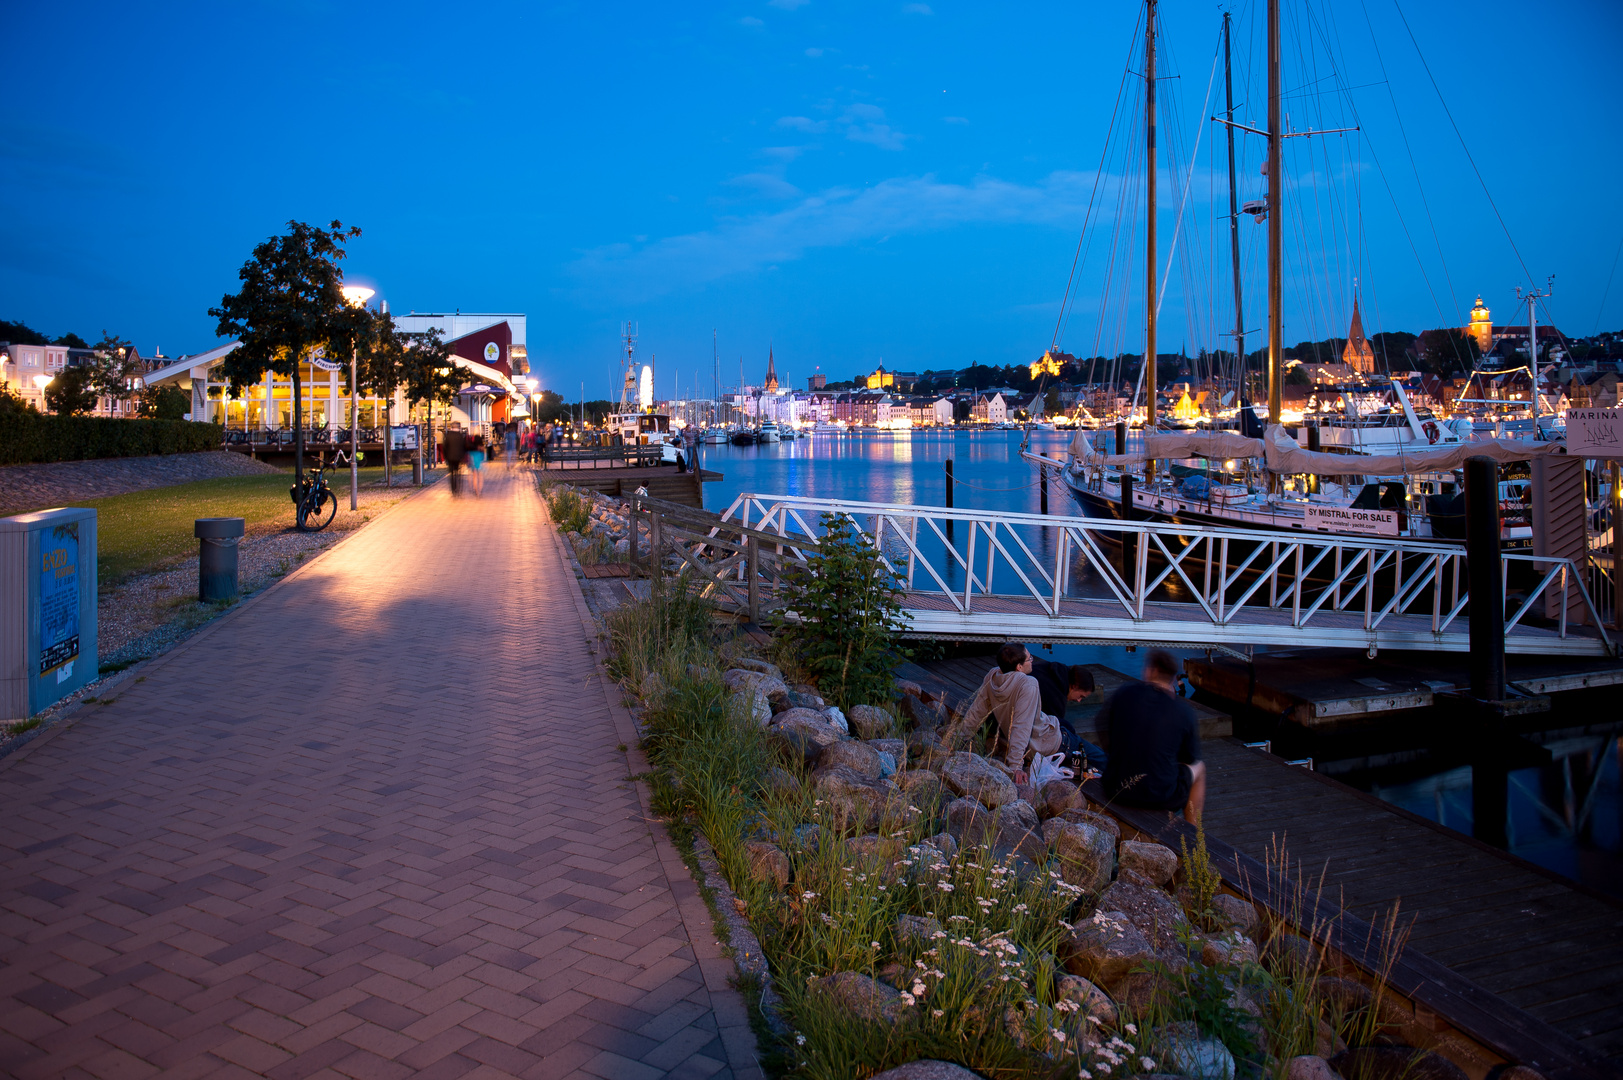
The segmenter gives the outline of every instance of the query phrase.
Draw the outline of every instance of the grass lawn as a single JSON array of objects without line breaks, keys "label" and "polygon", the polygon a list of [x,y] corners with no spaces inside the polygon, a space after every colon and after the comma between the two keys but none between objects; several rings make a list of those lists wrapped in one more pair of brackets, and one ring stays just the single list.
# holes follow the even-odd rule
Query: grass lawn
[{"label": "grass lawn", "polygon": [[[196,553],[198,543],[193,533],[195,519],[207,517],[242,517],[249,526],[283,517],[292,522],[292,505],[288,491],[293,481],[291,471],[283,474],[226,477],[157,488],[133,493],[76,502],[72,505],[94,508],[98,513],[98,586],[104,589],[180,555]],[[348,474],[333,477],[341,507],[347,507]],[[382,479],[382,467],[360,469],[361,484]]]}]

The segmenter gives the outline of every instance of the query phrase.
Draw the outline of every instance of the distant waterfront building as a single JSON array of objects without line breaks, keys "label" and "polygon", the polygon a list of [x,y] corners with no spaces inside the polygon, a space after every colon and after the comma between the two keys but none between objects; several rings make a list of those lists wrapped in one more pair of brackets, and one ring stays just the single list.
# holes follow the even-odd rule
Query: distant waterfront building
[{"label": "distant waterfront building", "polygon": [[823,373],[819,372],[808,378],[808,390],[813,391],[823,391],[826,387],[826,377]]},{"label": "distant waterfront building", "polygon": [[888,371],[881,365],[866,378],[866,387],[871,390],[895,389],[902,390],[910,389],[919,378],[918,374],[913,372],[896,372]]},{"label": "distant waterfront building", "polygon": [[1060,375],[1063,362],[1061,358],[1064,354],[1057,354],[1052,350],[1047,350],[1039,360],[1030,365],[1030,377],[1036,379],[1044,375],[1056,377]]},{"label": "distant waterfront building", "polygon": [[1359,374],[1375,374],[1375,359],[1373,347],[1364,334],[1358,302],[1355,297],[1351,322],[1346,343],[1342,353],[1342,362]]},{"label": "distant waterfront building", "polygon": [[1008,402],[1002,393],[994,392],[977,397],[971,411],[972,418],[980,423],[999,424],[1007,422],[1009,411]]},{"label": "distant waterfront building", "polygon": [[[1529,330],[1527,325],[1494,325],[1491,320],[1491,314],[1479,295],[1470,313],[1469,324],[1460,330],[1474,338],[1483,356],[1482,366],[1490,369],[1514,364],[1514,360],[1505,360],[1506,352],[1527,354]],[[1540,324],[1537,329],[1539,343],[1561,342],[1567,339],[1555,326]],[[1498,348],[1502,343],[1509,343],[1503,348]]]},{"label": "distant waterfront building", "polygon": [[775,369],[775,362],[772,349],[769,345],[769,360],[763,388],[768,393],[776,393],[779,389],[779,381]]}]

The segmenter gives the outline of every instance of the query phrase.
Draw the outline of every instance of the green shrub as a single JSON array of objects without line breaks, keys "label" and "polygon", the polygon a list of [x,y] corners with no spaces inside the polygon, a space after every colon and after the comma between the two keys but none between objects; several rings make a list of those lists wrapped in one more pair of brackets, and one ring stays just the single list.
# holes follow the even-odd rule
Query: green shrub
[{"label": "green shrub", "polygon": [[39,413],[12,399],[0,403],[0,465],[182,453],[216,450],[221,446],[223,433],[221,425],[180,420],[130,419],[88,416],[68,416]]},{"label": "green shrub", "polygon": [[573,488],[565,486],[558,486],[546,494],[550,515],[561,532],[584,532],[590,520],[590,503]]},{"label": "green shrub", "polygon": [[886,704],[891,700],[895,665],[903,658],[897,633],[906,626],[899,584],[875,547],[858,534],[846,515],[824,514],[821,521],[825,531],[815,554],[808,557],[806,566],[786,572],[785,608],[798,618],[790,634],[803,665],[816,678],[820,695],[845,709],[858,704]]}]

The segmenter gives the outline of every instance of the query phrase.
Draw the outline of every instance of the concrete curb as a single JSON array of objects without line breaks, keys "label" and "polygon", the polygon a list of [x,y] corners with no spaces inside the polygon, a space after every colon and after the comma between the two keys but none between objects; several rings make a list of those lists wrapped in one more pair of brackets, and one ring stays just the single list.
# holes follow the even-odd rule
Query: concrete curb
[{"label": "concrete curb", "polygon": [[[766,1080],[759,1059],[759,1050],[744,997],[731,984],[739,972],[715,938],[711,913],[688,867],[663,828],[657,826],[647,783],[634,782],[643,815],[703,977],[732,1073],[737,1080]],[[548,522],[547,534],[560,558],[572,569],[569,578],[571,599],[597,663],[595,679],[614,720],[616,734],[625,747],[629,776],[641,776],[653,770],[641,748],[636,722],[622,701],[620,687],[609,678],[604,666],[608,654],[573,570],[574,558],[551,521],[540,493],[532,491],[532,496],[541,502],[542,516]]]}]

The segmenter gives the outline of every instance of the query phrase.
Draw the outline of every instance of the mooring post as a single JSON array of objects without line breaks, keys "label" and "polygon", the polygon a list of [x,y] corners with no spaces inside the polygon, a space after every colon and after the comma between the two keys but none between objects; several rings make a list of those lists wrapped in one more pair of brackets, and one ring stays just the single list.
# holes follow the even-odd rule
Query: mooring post
[{"label": "mooring post", "polygon": [[1612,595],[1613,625],[1615,629],[1623,630],[1623,462],[1612,461],[1610,465],[1611,481],[1610,501],[1613,542],[1612,563]]},{"label": "mooring post", "polygon": [[663,577],[662,540],[659,515],[650,508],[649,514],[650,530],[650,574],[656,581]]},{"label": "mooring post", "polygon": [[1048,480],[1046,466],[1039,466],[1040,513],[1045,516],[1049,513],[1048,502]]},{"label": "mooring post", "polygon": [[[1125,471],[1121,475],[1120,492],[1121,498],[1120,515],[1123,520],[1129,522],[1134,520],[1133,507],[1133,477]],[[1131,569],[1136,563],[1136,534],[1129,532],[1123,532],[1123,567],[1124,575],[1131,573]]]},{"label": "mooring post", "polygon": [[954,507],[954,488],[955,484],[954,473],[954,463],[952,458],[946,458],[945,463],[945,493],[946,497],[945,506],[950,509]]},{"label": "mooring post", "polygon": [[1505,697],[1505,610],[1501,561],[1497,463],[1486,456],[1473,456],[1465,462],[1466,538],[1469,593],[1469,622],[1471,696],[1478,701],[1502,701]]},{"label": "mooring post", "polygon": [[746,560],[748,620],[752,623],[759,624],[759,539],[754,536],[749,536],[746,543]]},{"label": "mooring post", "polygon": [[1128,426],[1125,421],[1118,421],[1115,425],[1115,455],[1124,455],[1127,451],[1127,438]]}]

